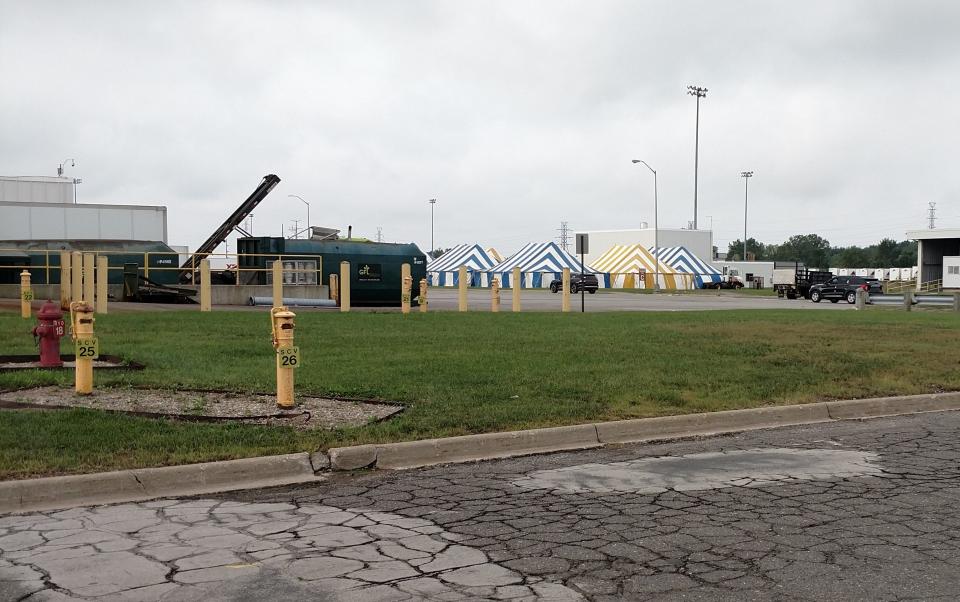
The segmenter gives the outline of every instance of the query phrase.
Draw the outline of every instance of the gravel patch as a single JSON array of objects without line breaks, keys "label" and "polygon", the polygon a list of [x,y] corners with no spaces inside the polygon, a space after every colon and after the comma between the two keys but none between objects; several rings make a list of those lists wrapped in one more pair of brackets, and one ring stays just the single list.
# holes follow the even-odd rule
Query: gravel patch
[{"label": "gravel patch", "polygon": [[235,419],[244,423],[285,425],[300,428],[333,428],[364,425],[372,421],[382,420],[402,411],[402,406],[380,403],[349,401],[315,397],[297,397],[294,410],[279,410],[274,396],[230,392],[147,389],[102,388],[87,396],[77,396],[71,388],[49,386],[1,393],[0,402],[17,403],[51,407],[78,407],[152,415],[182,417],[186,419]]}]

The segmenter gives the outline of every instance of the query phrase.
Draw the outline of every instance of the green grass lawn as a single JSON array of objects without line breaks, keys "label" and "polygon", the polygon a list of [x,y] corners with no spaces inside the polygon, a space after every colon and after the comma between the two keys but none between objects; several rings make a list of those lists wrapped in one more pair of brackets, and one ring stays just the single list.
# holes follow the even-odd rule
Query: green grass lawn
[{"label": "green grass lawn", "polygon": [[[763,310],[660,313],[470,313],[438,312],[429,314],[300,312],[296,333],[305,366],[297,371],[297,393],[400,401],[408,407],[401,415],[383,423],[334,431],[299,432],[286,428],[176,422],[129,417],[87,410],[55,412],[0,411],[0,478],[169,464],[318,449],[342,445],[403,440],[638,417],[882,395],[960,389],[960,315],[949,312]],[[147,364],[142,372],[96,372],[96,387],[139,387],[156,387],[271,392],[274,385],[274,365],[267,312],[213,312],[177,311],[118,313],[96,317],[101,353],[118,355]],[[32,323],[7,310],[0,313],[1,354],[33,353]],[[48,384],[72,386],[72,372],[31,371],[0,374],[0,389]]]}]

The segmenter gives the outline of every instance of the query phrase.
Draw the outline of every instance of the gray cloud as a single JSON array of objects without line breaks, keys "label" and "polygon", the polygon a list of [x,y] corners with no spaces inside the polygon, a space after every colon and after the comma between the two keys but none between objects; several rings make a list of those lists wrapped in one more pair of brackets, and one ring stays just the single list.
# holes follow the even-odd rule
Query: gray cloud
[{"label": "gray cloud", "polygon": [[277,173],[284,181],[255,213],[256,233],[274,235],[306,210],[290,193],[309,199],[314,224],[345,227],[372,238],[380,225],[387,239],[429,244],[429,198],[437,197],[437,246],[477,240],[509,252],[524,242],[553,238],[562,219],[579,228],[621,228],[652,220],[652,180],[629,160],[643,157],[660,171],[661,226],[680,227],[692,218],[694,104],[684,87],[695,82],[711,89],[701,106],[700,225],[713,222],[721,245],[742,234],[742,169],[752,169],[750,235],[773,242],[795,233],[819,232],[836,244],[867,243],[921,226],[927,201],[938,201],[943,226],[960,223],[952,158],[958,85],[951,80],[960,60],[954,31],[960,8],[944,2],[416,2],[80,2],[0,2],[0,73],[6,85],[0,102],[0,174],[49,174],[65,157],[77,158],[81,202],[163,203],[169,207],[171,242],[196,245],[245,198],[265,173]]}]

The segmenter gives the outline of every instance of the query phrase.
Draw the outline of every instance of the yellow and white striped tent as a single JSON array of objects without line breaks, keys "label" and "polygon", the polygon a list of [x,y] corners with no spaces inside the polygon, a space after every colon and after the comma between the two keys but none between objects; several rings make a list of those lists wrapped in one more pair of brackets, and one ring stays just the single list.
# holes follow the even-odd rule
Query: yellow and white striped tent
[{"label": "yellow and white striped tent", "polygon": [[610,273],[610,288],[654,288],[654,274],[656,273],[661,289],[677,290],[693,288],[692,279],[689,274],[683,274],[661,261],[658,267],[653,255],[641,245],[614,245],[590,265],[596,271]]}]

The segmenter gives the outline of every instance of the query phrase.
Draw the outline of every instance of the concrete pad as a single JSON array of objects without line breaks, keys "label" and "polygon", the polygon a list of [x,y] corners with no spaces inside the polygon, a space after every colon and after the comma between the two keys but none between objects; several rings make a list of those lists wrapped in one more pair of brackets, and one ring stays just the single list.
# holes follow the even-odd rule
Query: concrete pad
[{"label": "concrete pad", "polygon": [[632,461],[607,464],[586,464],[534,472],[527,476],[513,481],[515,485],[528,489],[547,489],[566,492],[592,492],[596,493],[629,492],[644,494],[654,494],[669,490],[704,490],[738,486],[758,486],[790,480],[814,480],[876,475],[882,474],[882,469],[875,463],[878,458],[876,453],[831,449],[822,450],[780,448],[775,449],[735,450],[724,452],[712,452],[673,457],[644,458]]}]

